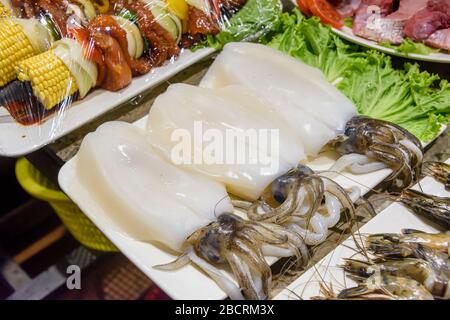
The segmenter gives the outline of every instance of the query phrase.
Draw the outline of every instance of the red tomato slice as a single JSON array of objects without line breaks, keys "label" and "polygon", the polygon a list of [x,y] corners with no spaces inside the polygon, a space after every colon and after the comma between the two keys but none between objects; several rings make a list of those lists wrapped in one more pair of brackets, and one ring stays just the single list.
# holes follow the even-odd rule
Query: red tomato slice
[{"label": "red tomato slice", "polygon": [[82,45],[84,56],[88,59],[95,62],[97,64],[98,68],[97,84],[95,85],[99,85],[103,82],[105,75],[106,69],[102,53],[94,44],[90,39],[89,31],[85,28],[71,28],[67,30],[68,36],[70,36],[76,40]]},{"label": "red tomato slice", "polygon": [[334,27],[339,29],[343,26],[342,19],[341,15],[337,11],[327,0],[306,0],[309,8],[313,14],[313,15],[318,16],[323,23],[328,24]]},{"label": "red tomato slice", "polygon": [[302,13],[304,13],[310,16],[312,15],[311,11],[308,6],[307,1],[308,0],[297,0],[296,2]]}]

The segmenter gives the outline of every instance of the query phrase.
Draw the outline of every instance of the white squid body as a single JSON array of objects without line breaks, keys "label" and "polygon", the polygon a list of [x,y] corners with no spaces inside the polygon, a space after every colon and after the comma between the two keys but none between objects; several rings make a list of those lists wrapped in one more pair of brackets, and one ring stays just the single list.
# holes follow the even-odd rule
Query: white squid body
[{"label": "white squid body", "polygon": [[[184,84],[177,84],[169,87],[167,91],[156,99],[150,111],[148,123],[148,134],[153,145],[163,153],[165,157],[177,164],[203,174],[225,184],[230,192],[249,200],[256,200],[266,187],[276,178],[297,165],[300,160],[305,159],[305,155],[301,144],[290,129],[285,126],[277,116],[256,112],[260,109],[269,109],[262,100],[247,90],[238,87],[218,89],[211,89],[201,88]],[[266,130],[275,129],[278,133],[279,139],[270,140],[264,137],[256,141],[246,140],[245,145],[246,151],[237,150],[232,161],[227,161],[226,156],[233,151],[225,147],[226,139],[224,140],[223,157],[212,158],[208,156],[207,148],[208,142],[201,144],[194,142],[198,137],[194,124],[201,122],[203,133],[210,129],[224,137],[230,132],[246,132],[246,130]],[[188,143],[188,151],[191,162],[177,162],[173,153],[182,140],[172,134],[185,132],[189,140],[184,142]],[[237,160],[237,155],[244,155],[248,155],[241,164]],[[196,155],[200,161],[195,161]]]},{"label": "white squid body", "polygon": [[[306,153],[311,156],[315,156],[327,142],[334,138],[345,129],[345,125],[356,113],[356,109],[350,100],[331,84],[327,80],[320,70],[312,67],[279,51],[260,44],[242,43],[230,43],[225,46],[223,51],[216,59],[200,83],[200,87],[211,88],[220,88],[232,85],[241,85],[253,90],[260,96],[266,99],[272,107],[296,133],[299,140],[303,143]],[[268,111],[261,108],[260,112],[264,114]]]},{"label": "white squid body", "polygon": [[138,240],[158,242],[177,251],[181,251],[185,240],[195,231],[216,220],[216,216],[224,212],[232,212],[232,206],[223,185],[194,173],[174,166],[158,155],[152,148],[144,131],[130,124],[121,122],[110,122],[102,125],[94,132],[87,135],[83,141],[77,156],[77,168],[82,184],[115,222],[125,228],[128,235]]}]

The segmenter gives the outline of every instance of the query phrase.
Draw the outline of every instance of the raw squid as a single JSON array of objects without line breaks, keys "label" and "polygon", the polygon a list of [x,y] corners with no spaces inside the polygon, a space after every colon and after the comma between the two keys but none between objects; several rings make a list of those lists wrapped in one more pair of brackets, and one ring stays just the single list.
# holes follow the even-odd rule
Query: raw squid
[{"label": "raw squid", "polygon": [[[265,166],[257,158],[253,164],[248,161],[242,164],[231,163],[221,164],[209,163],[201,156],[199,163],[181,163],[185,168],[199,172],[225,184],[229,192],[241,197],[245,201],[234,201],[235,205],[245,210],[250,220],[276,223],[293,231],[302,237],[307,244],[317,244],[325,240],[328,234],[328,229],[336,224],[340,219],[342,209],[348,209],[352,214],[354,210],[351,200],[345,191],[330,180],[315,175],[308,167],[298,165],[299,161],[305,159],[302,147],[294,133],[286,128],[276,112],[272,111],[267,102],[241,86],[234,86],[217,89],[210,89],[181,84],[169,86],[168,91],[156,99],[149,114],[148,133],[151,143],[170,161],[177,164],[173,154],[178,142],[173,139],[173,133],[184,129],[189,137],[194,137],[196,133],[194,126],[195,121],[201,121],[205,130],[217,130],[225,135],[226,130],[241,132],[251,129],[279,128],[279,144],[275,145],[277,151],[274,158],[268,158],[279,165],[270,166],[264,175]],[[255,201],[262,196],[268,186],[272,189],[281,204],[274,209],[263,200]],[[268,156],[274,151],[260,140],[252,146],[256,154]],[[207,146],[195,143],[188,152],[191,157],[205,154]],[[229,149],[225,148],[224,153],[229,153]]]},{"label": "raw squid", "polygon": [[[283,53],[263,45],[246,43],[233,43],[226,46],[223,52],[219,55],[202,80],[199,86],[211,88],[218,88],[226,86],[239,84],[256,91],[260,95],[269,101],[278,113],[298,132],[303,143],[308,144],[313,151],[319,149],[333,137],[344,130],[346,123],[356,114],[356,110],[351,101],[327,81],[325,77],[320,70],[307,65]],[[318,144],[318,139],[322,140],[322,145]]]},{"label": "raw squid", "polygon": [[[176,163],[174,152],[180,142],[174,133],[185,133],[189,139],[188,144],[191,163],[180,163],[185,167],[205,174],[227,185],[229,191],[246,199],[253,200],[257,199],[263,190],[277,177],[296,165],[300,160],[305,159],[303,147],[290,130],[284,127],[282,121],[274,114],[269,116],[253,111],[259,108],[269,108],[264,106],[265,102],[248,92],[239,88],[213,90],[182,84],[176,84],[169,87],[166,93],[159,96],[152,107],[149,115],[148,128],[148,133],[153,144],[156,148],[162,151],[165,157]],[[246,158],[239,163],[235,157],[228,162],[220,163],[221,157],[214,159],[206,159],[208,142],[200,143],[194,141],[197,134],[195,126],[201,124],[203,133],[207,134],[213,130],[223,136],[223,158],[230,154],[230,148],[225,148],[227,132],[245,132],[252,129],[258,134],[264,130],[276,129],[279,137],[259,136],[250,144],[250,139],[246,140],[246,146],[249,155],[252,151],[256,157]],[[236,149],[236,155],[246,153]],[[196,155],[200,161],[194,162]]]},{"label": "raw squid", "polygon": [[[233,214],[233,206],[226,192],[224,185],[199,174],[187,171],[173,165],[155,152],[143,130],[123,122],[104,123],[94,132],[85,137],[76,158],[76,167],[80,181],[92,197],[108,214],[109,218],[123,227],[127,235],[138,240],[158,243],[164,248],[168,248],[182,253],[178,259],[171,263],[154,267],[164,270],[173,270],[192,262],[206,273],[232,298],[266,299],[271,291],[271,270],[262,254],[269,254],[276,257],[293,257],[296,264],[306,263],[308,259],[307,248],[299,236],[275,224],[252,222]],[[216,265],[228,266],[233,273],[238,285],[222,272]]]},{"label": "raw squid", "polygon": [[[208,88],[220,88],[232,85],[241,85],[246,87],[267,100],[286,123],[297,134],[297,138],[304,144],[307,154],[313,156],[327,144],[341,155],[359,154],[363,156],[348,156],[338,163],[341,170],[349,166],[352,171],[369,172],[386,166],[394,170],[388,180],[392,181],[392,188],[397,190],[410,186],[419,178],[423,152],[420,141],[404,129],[394,124],[383,121],[357,116],[356,110],[351,101],[326,80],[321,71],[274,49],[259,44],[243,43],[231,43],[226,45],[223,51],[217,58],[199,85]],[[383,163],[373,165],[373,160]],[[266,110],[261,108],[260,113],[265,114]]]},{"label": "raw squid", "polygon": [[118,122],[112,122],[103,125],[84,139],[77,156],[77,167],[82,183],[88,187],[98,199],[98,202],[105,205],[112,218],[120,222],[134,238],[144,241],[160,241],[176,251],[180,251],[187,237],[196,230],[208,224],[216,219],[214,210],[209,209],[216,207],[216,213],[232,212],[232,206],[223,185],[206,179],[201,176],[178,170],[155,153],[146,140],[142,130],[136,127]]}]

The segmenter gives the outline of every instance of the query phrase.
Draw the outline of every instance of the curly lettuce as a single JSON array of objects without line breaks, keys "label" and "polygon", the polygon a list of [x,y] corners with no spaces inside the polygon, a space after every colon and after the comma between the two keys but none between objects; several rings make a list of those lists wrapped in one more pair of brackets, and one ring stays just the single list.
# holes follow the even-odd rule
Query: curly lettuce
[{"label": "curly lettuce", "polygon": [[390,43],[386,42],[380,43],[380,45],[396,50],[398,52],[407,54],[411,54],[411,53],[415,54],[430,55],[428,54],[440,52],[440,50],[428,46],[422,43],[416,42],[410,39],[405,39],[402,43],[398,45],[394,45]]},{"label": "curly lettuce", "polygon": [[332,32],[330,28],[320,23],[317,18],[306,19],[296,8],[292,14],[282,14],[278,32],[267,44],[307,63],[322,70],[329,81],[334,84],[350,99],[354,102],[360,114],[396,123],[408,130],[424,142],[434,139],[439,134],[442,127],[448,123],[450,115],[450,86],[447,81],[427,72],[421,72],[418,65],[407,63],[400,70],[393,67],[389,56],[374,50],[369,50],[345,41]]}]

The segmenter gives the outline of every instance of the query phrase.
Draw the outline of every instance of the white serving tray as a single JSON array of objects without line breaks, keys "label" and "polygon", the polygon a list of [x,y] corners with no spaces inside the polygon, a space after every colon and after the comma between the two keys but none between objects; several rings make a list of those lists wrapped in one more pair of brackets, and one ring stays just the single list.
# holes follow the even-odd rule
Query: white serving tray
[{"label": "white serving tray", "polygon": [[435,53],[431,53],[427,55],[421,54],[409,53],[401,52],[393,48],[386,47],[381,45],[374,41],[363,38],[354,34],[351,28],[345,26],[340,29],[332,28],[333,32],[339,35],[343,38],[349,41],[362,46],[378,50],[379,51],[393,55],[401,57],[423,61],[426,61],[440,63],[450,63],[450,54],[445,53],[441,52]]},{"label": "white serving tray", "polygon": [[147,74],[140,77],[134,78],[130,85],[118,92],[111,92],[103,90],[95,90],[83,99],[72,104],[72,106],[63,112],[59,112],[51,116],[42,123],[29,126],[23,126],[10,117],[6,109],[0,107],[0,156],[18,157],[32,152],[75,130],[99,116],[130,100],[139,94],[161,83],[191,65],[212,54],[215,50],[211,48],[205,48],[193,52],[189,50],[184,50],[176,60],[167,62],[164,66],[154,69]]},{"label": "white serving tray", "polygon": [[[324,283],[333,288],[335,293],[337,293],[344,288],[353,287],[355,282],[346,277],[343,269],[338,267],[344,263],[344,258],[355,258],[355,242],[350,236],[347,240],[330,253],[312,268],[311,268],[274,298],[278,300],[295,299],[310,299],[311,297],[320,295],[320,282]],[[434,232],[443,231],[429,221],[416,215],[400,204],[394,203],[380,213],[374,218],[360,229],[360,234],[387,233],[400,233],[401,229],[408,228],[421,230],[427,232]],[[443,184],[437,182],[430,177],[426,177],[419,183],[424,192],[438,196],[450,197],[450,192],[446,191]],[[362,244],[361,238],[355,235],[359,243]],[[417,185],[413,188],[419,190],[419,186]],[[447,162],[450,163],[450,158]]]},{"label": "white serving tray", "polygon": [[[175,256],[151,244],[126,237],[120,225],[109,219],[108,215],[90,196],[80,183],[78,179],[76,165],[76,156],[63,166],[59,174],[59,184],[63,190],[93,222],[119,249],[127,257],[173,299],[198,299],[202,300],[227,298],[225,293],[207,276],[198,269],[190,265],[173,272],[160,271],[152,268],[153,265],[161,264],[172,261]],[[367,174],[355,175],[347,173],[343,176],[338,176],[335,180],[344,187],[359,186],[364,194],[384,180],[391,173],[390,169],[385,169]],[[328,168],[334,163],[335,159],[324,155],[307,164],[314,170],[324,170]],[[143,128],[148,120],[146,116],[134,124]],[[269,262],[274,262],[274,259],[268,259]]]}]

